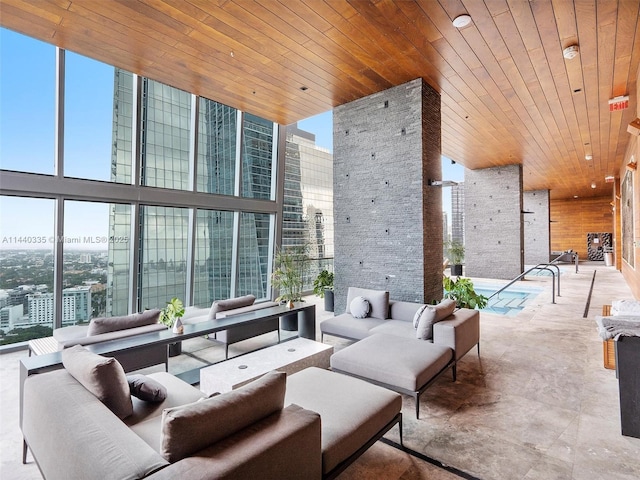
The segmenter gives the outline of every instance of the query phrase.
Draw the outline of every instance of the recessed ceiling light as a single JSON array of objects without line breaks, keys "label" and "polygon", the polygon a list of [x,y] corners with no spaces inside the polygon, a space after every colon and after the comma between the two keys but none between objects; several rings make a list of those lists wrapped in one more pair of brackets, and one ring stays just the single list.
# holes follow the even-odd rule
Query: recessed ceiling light
[{"label": "recessed ceiling light", "polygon": [[585,154],[585,160],[589,161],[593,159],[593,156],[591,154],[587,154],[586,156]]},{"label": "recessed ceiling light", "polygon": [[594,182],[591,183],[591,188],[594,189],[596,188],[596,183]]},{"label": "recessed ceiling light", "polygon": [[572,45],[567,47],[563,50],[563,54],[564,58],[570,60],[574,58],[578,55],[579,51],[579,49],[578,45]]},{"label": "recessed ceiling light", "polygon": [[456,17],[453,21],[453,26],[457,28],[463,28],[467,26],[471,23],[471,19],[470,15],[466,14],[464,14]]}]

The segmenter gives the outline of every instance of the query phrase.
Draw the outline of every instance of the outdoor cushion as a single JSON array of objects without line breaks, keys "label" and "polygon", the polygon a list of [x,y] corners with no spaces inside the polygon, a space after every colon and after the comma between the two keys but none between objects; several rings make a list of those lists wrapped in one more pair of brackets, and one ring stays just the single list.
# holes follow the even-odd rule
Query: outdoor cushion
[{"label": "outdoor cushion", "polygon": [[355,297],[360,296],[364,297],[370,303],[370,310],[369,317],[381,319],[385,319],[388,318],[389,310],[389,292],[385,291],[373,290],[354,287],[348,287],[347,304],[346,313],[351,313],[350,306],[351,303]]},{"label": "outdoor cushion", "polygon": [[622,300],[616,300],[612,302],[611,307],[611,315],[640,315],[640,300],[634,300],[624,299]]},{"label": "outdoor cushion", "polygon": [[151,378],[141,374],[126,375],[131,394],[132,395],[144,401],[153,402],[161,402],[165,400],[167,395],[167,389],[160,383]]},{"label": "outdoor cushion", "polygon": [[[388,321],[376,318],[368,317],[364,319],[356,319],[350,313],[346,313],[323,320],[320,324],[321,333],[332,335],[358,340],[362,339],[368,336],[371,329]],[[408,323],[409,327],[412,324]]]},{"label": "outdoor cushion", "polygon": [[416,338],[423,340],[430,340],[433,336],[433,324],[443,320],[452,314],[456,307],[456,301],[449,299],[444,299],[436,306],[427,305],[420,317],[417,327],[416,334]]},{"label": "outdoor cushion", "polygon": [[87,336],[91,336],[143,326],[159,323],[160,309],[153,309],[142,312],[126,316],[104,317],[92,319],[89,324],[87,332]]},{"label": "outdoor cushion", "polygon": [[209,311],[208,320],[215,320],[218,312],[244,307],[252,305],[255,301],[255,295],[246,295],[239,297],[229,299],[214,301]]},{"label": "outdoor cushion", "polygon": [[68,372],[72,376],[103,403],[117,416],[122,419],[132,414],[133,410],[129,387],[124,370],[118,361],[114,358],[103,357],[87,350],[79,345],[62,350],[62,364]]},{"label": "outdoor cushion", "polygon": [[237,432],[283,408],[286,383],[286,373],[274,371],[235,390],[194,403],[164,410],[162,418],[161,448],[160,453],[164,458],[173,463],[193,454],[202,449]]},{"label": "outdoor cushion", "polygon": [[370,309],[370,305],[368,301],[362,296],[357,296],[351,301],[350,306],[351,313],[354,318],[365,318],[368,316]]}]

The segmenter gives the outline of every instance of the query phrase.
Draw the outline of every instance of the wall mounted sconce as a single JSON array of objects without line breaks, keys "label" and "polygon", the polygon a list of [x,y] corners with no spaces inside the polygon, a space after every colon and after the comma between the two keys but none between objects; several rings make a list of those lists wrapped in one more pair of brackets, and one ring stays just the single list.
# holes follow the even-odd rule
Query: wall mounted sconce
[{"label": "wall mounted sconce", "polygon": [[637,118],[630,123],[629,124],[627,130],[627,132],[631,134],[636,136],[640,135],[640,118]]},{"label": "wall mounted sconce", "polygon": [[626,166],[627,170],[632,171],[636,171],[637,169],[637,162],[633,161],[631,162],[629,162]]}]

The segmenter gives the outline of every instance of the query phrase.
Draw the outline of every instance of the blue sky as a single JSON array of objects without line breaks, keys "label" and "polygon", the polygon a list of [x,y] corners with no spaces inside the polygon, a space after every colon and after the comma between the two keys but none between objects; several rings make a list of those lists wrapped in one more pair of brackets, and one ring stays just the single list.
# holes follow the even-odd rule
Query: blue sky
[{"label": "blue sky", "polygon": [[[53,46],[7,30],[0,29],[0,168],[12,170],[49,174],[54,173],[55,83],[55,50]],[[114,68],[71,52],[66,53],[65,120],[65,175],[107,181],[110,177],[113,102]],[[1,197],[0,202],[0,242],[4,236],[51,236],[53,227],[53,202],[49,200],[30,200]],[[65,228],[67,236],[85,235],[89,236],[106,235],[108,230],[108,205],[74,202],[67,209]],[[333,139],[332,110],[298,122],[298,128],[316,134],[316,144],[333,152]],[[443,158],[443,180],[463,181],[463,168]],[[443,188],[443,208],[450,212],[449,188]],[[10,246],[0,243],[0,249]]]}]

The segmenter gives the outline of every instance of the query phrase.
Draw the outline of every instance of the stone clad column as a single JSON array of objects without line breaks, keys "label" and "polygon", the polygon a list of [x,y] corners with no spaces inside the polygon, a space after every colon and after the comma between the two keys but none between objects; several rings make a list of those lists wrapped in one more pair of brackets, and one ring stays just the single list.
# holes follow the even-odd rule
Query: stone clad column
[{"label": "stone clad column", "polygon": [[472,277],[503,279],[510,280],[523,272],[524,262],[524,247],[522,173],[522,165],[510,165],[485,169],[471,170],[465,169],[465,276]]},{"label": "stone clad column", "polygon": [[427,187],[428,179],[441,180],[440,137],[440,95],[419,78],[403,85],[334,108],[334,125],[335,313],[339,314],[345,311],[347,288],[351,286],[390,291],[390,298],[409,301],[429,302],[442,297],[442,202],[441,187]]},{"label": "stone clad column", "polygon": [[528,191],[523,193],[523,198],[524,212],[523,216],[524,226],[524,260],[525,264],[534,266],[541,263],[548,263],[550,258],[550,199],[549,190],[539,190],[537,191]]}]

